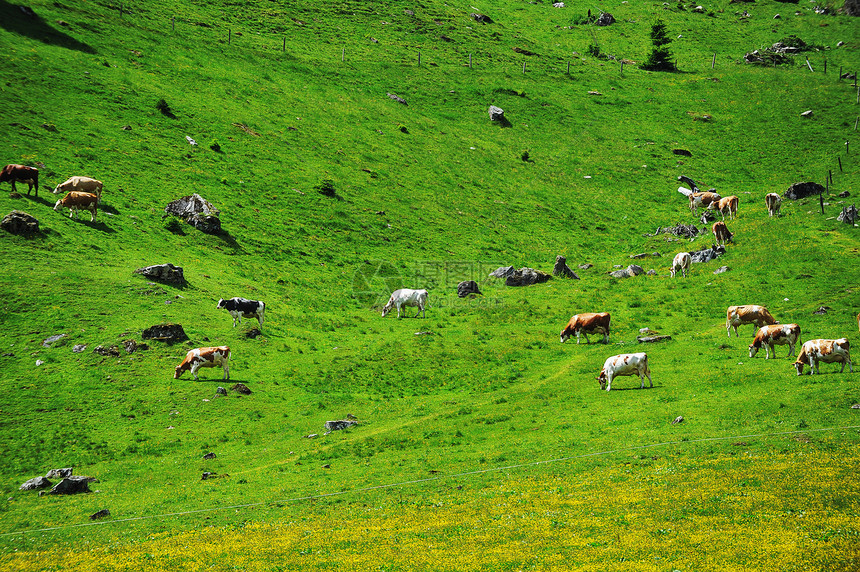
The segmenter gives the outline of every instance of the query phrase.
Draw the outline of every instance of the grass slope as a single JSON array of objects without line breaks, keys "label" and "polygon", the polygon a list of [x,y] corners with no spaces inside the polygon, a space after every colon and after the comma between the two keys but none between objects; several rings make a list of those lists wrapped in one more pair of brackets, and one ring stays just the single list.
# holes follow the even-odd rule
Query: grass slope
[{"label": "grass slope", "polygon": [[[149,535],[254,521],[295,522],[308,503],[276,501],[432,478],[451,486],[461,473],[610,451],[599,468],[578,460],[544,471],[511,469],[512,489],[542,491],[545,479],[586,480],[583,496],[599,498],[602,482],[645,453],[628,448],[665,443],[641,478],[664,474],[669,487],[733,487],[738,476],[720,465],[744,450],[750,475],[779,466],[836,475],[810,495],[809,509],[837,515],[811,528],[823,541],[771,549],[799,566],[851,566],[850,539],[856,538],[856,478],[840,464],[856,460],[856,381],[824,364],[821,376],[796,378],[790,359],[747,358],[751,326],[738,338],[724,336],[725,307],[742,303],[765,303],[780,321],[800,323],[804,338],[856,337],[858,231],[833,219],[860,177],[856,153],[856,87],[835,72],[858,68],[856,21],[767,0],[744,8],[721,1],[700,14],[684,5],[607,5],[618,23],[605,29],[574,24],[586,10],[510,1],[495,3],[491,24],[477,24],[468,3],[298,3],[32,2],[38,20],[27,19],[16,6],[0,1],[2,155],[6,162],[40,166],[40,197],[0,197],[0,211],[25,210],[40,219],[43,237],[0,236],[7,269],[3,276],[0,486],[12,500],[0,507],[1,531],[14,533],[88,523],[87,515],[109,506],[114,524],[0,537],[6,565],[34,568],[33,551],[47,546],[64,559],[86,542],[148,545]],[[710,246],[708,235],[688,243],[650,235],[656,228],[695,222],[677,188],[681,173],[741,199],[735,243],[719,261],[694,266],[688,280],[668,278],[673,253]],[[643,326],[672,336],[672,342],[648,347],[656,389],[599,393],[594,377],[608,354],[642,350],[635,337]],[[416,531],[435,519],[419,488],[405,486],[319,505],[307,527],[324,526],[331,514],[360,521],[361,506],[388,512],[414,502]],[[78,173],[106,182],[99,222],[76,221],[53,211],[52,186]],[[16,492],[23,481],[60,465],[99,477],[98,494],[57,499]],[[225,233],[211,236],[162,218],[167,202],[196,191],[219,207]],[[199,382],[170,375],[188,347],[228,343],[234,354],[229,384],[207,369]],[[548,269],[561,253],[582,277],[516,290],[485,278],[498,265]],[[612,312],[611,346],[558,344],[558,332],[572,313],[596,310]],[[183,324],[190,342],[106,358],[91,350],[139,338],[142,329],[167,320]],[[786,201],[781,218],[767,218],[762,197],[803,179],[823,182],[828,170],[834,173],[824,217],[816,200]],[[810,532],[793,517],[773,524],[759,495],[742,523],[720,502],[709,509],[745,537],[758,527],[793,538]],[[218,298],[240,295],[267,301],[264,336],[250,339],[214,306]],[[377,310],[391,288],[428,286],[432,302],[425,320],[380,318]],[[681,73],[648,73],[619,60],[645,61],[655,14],[667,24]],[[742,54],[794,34],[817,48],[776,69],[745,65]],[[164,261],[183,266],[189,285],[181,289],[148,283],[131,272]],[[658,275],[613,281],[605,273],[641,252],[661,254],[640,262]],[[494,479],[475,484],[461,519],[494,506]],[[303,438],[351,412],[360,418],[358,428],[314,439]],[[724,562],[749,570],[752,540],[725,548]],[[692,531],[660,537],[679,556],[698,543]],[[459,300],[453,288],[463,278],[481,281],[482,299]],[[567,530],[584,530],[590,517],[560,505]],[[250,396],[216,397],[215,388],[241,381],[254,390]],[[619,559],[620,553],[570,550],[595,566]],[[488,105],[503,107],[511,125],[503,128],[487,119]],[[743,485],[761,496],[775,483],[762,477]],[[449,529],[437,540],[454,548],[461,533]],[[616,60],[583,56],[592,44]],[[316,192],[323,181],[332,181],[336,198]],[[596,527],[605,532],[621,517],[612,513]],[[644,526],[666,530],[674,514]],[[700,513],[687,515],[697,528],[709,526]],[[67,336],[46,348],[42,340],[60,332]],[[266,556],[243,565],[266,570]],[[200,509],[201,517],[163,517]],[[618,389],[633,389],[636,381],[621,378]],[[155,109],[162,98],[176,117]],[[499,570],[522,565],[503,557]],[[509,530],[498,546],[517,540]],[[204,470],[223,477],[201,481]]]}]

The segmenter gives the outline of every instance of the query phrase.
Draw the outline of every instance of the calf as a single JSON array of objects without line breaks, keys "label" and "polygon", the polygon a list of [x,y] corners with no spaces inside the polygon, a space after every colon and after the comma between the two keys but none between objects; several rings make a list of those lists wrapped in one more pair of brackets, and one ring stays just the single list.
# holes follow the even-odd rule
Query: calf
[{"label": "calf", "polygon": [[723,218],[724,219],[727,212],[729,215],[730,219],[736,219],[739,201],[737,196],[732,195],[727,197],[722,198],[717,201],[712,202],[707,206],[708,210],[718,210]]},{"label": "calf", "polygon": [[728,242],[733,242],[733,233],[730,232],[724,222],[720,221],[716,221],[712,226],[712,231],[715,237],[717,244],[725,245]]},{"label": "calf", "polygon": [[691,255],[687,252],[682,252],[675,255],[672,264],[671,273],[671,277],[674,277],[677,271],[681,270],[684,277],[686,278],[689,269],[691,265]]},{"label": "calf", "polygon": [[53,193],[58,194],[62,192],[69,192],[73,191],[84,192],[94,194],[100,199],[102,194],[103,183],[93,178],[81,176],[74,176],[59,184],[54,188]]},{"label": "calf", "polygon": [[726,317],[727,336],[731,337],[731,329],[733,326],[737,338],[738,337],[737,328],[739,325],[751,323],[761,328],[766,325],[772,325],[779,324],[770,313],[766,307],[757,305],[744,305],[740,306],[731,306],[727,308]]},{"label": "calf", "polygon": [[844,368],[847,363],[852,374],[853,368],[849,355],[850,344],[846,337],[835,340],[827,340],[821,339],[811,340],[804,343],[798,356],[794,364],[796,368],[798,376],[802,375],[804,365],[809,365],[811,374],[819,373],[818,362],[831,363],[837,362],[842,364],[840,373],[844,372]]},{"label": "calf", "polygon": [[712,202],[720,200],[721,196],[714,192],[694,192],[689,195],[689,203],[690,209],[695,215],[697,212],[697,207],[708,207]]},{"label": "calf", "polygon": [[416,317],[423,312],[426,319],[426,304],[428,296],[427,290],[421,289],[416,290],[415,289],[397,289],[392,293],[389,300],[382,310],[382,317],[385,317],[393,307],[396,307],[398,319],[400,318],[401,308],[405,306],[412,307],[418,307],[418,311],[415,316]]},{"label": "calf", "polygon": [[644,376],[648,376],[650,387],[653,387],[650,370],[646,353],[636,353],[632,354],[623,354],[610,357],[605,362],[602,370],[597,378],[601,389],[611,390],[611,384],[613,379],[618,376],[624,376],[639,375],[641,382],[640,389],[644,389]]},{"label": "calf", "polygon": [[603,338],[602,342],[607,344],[610,331],[610,314],[606,312],[600,313],[583,313],[572,316],[565,328],[561,331],[560,340],[562,344],[572,336],[576,336],[578,345],[580,342],[580,334],[585,335],[586,343],[589,343],[587,335],[603,334]]},{"label": "calf", "polygon": [[233,326],[235,327],[237,323],[241,324],[241,318],[256,318],[261,329],[264,321],[265,303],[260,301],[250,300],[240,297],[234,297],[227,300],[219,299],[215,309],[226,309],[233,319]]},{"label": "calf", "polygon": [[78,210],[82,209],[90,211],[91,215],[91,222],[95,221],[97,212],[98,198],[95,194],[79,192],[74,191],[65,195],[63,198],[59,199],[55,205],[54,210],[59,212],[64,207],[70,208],[70,217],[77,218]]},{"label": "calf", "polygon": [[795,344],[800,341],[801,330],[797,324],[792,324],[778,325],[773,325],[763,326],[758,330],[752,343],[749,347],[749,355],[752,359],[763,345],[766,351],[766,359],[769,359],[769,353],[773,353],[776,358],[774,345],[789,345],[789,351],[788,356],[795,354]]},{"label": "calf", "polygon": [[200,368],[222,366],[223,370],[223,375],[222,380],[229,380],[229,368],[230,348],[227,346],[219,346],[217,347],[204,347],[193,349],[188,351],[183,361],[175,368],[174,379],[179,379],[182,374],[186,371],[190,371],[195,380],[198,380],[197,372]]},{"label": "calf", "polygon": [[779,216],[781,204],[782,201],[780,195],[775,193],[769,193],[765,195],[765,200],[769,216]]},{"label": "calf", "polygon": [[35,196],[38,197],[38,176],[39,172],[37,168],[16,164],[8,164],[0,172],[0,182],[10,182],[12,187],[12,192],[17,192],[16,187],[16,182],[24,182],[28,184],[28,196],[35,187]]}]

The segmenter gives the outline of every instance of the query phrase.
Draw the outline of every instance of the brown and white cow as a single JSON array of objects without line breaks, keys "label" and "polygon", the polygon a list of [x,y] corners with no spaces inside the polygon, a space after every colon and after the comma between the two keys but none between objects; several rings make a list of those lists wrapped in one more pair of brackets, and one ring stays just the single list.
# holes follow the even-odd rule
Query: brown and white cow
[{"label": "brown and white cow", "polygon": [[682,252],[675,255],[673,259],[671,271],[670,270],[671,278],[675,276],[677,271],[680,270],[685,278],[691,265],[691,255],[687,252]]},{"label": "brown and white cow", "polygon": [[716,240],[717,244],[725,245],[728,242],[733,242],[733,233],[730,232],[724,222],[720,221],[716,221],[712,226],[712,231]]},{"label": "brown and white cow", "polygon": [[95,222],[98,203],[98,198],[95,194],[79,192],[70,192],[56,202],[54,210],[59,212],[63,207],[70,208],[70,217],[77,218],[78,209],[88,210],[91,214],[91,222]]},{"label": "brown and white cow", "polygon": [[698,207],[709,207],[710,204],[721,199],[721,197],[718,193],[707,191],[709,192],[694,192],[689,195],[689,202],[690,210],[696,215]]},{"label": "brown and white cow", "polygon": [[708,210],[718,210],[723,218],[723,220],[728,212],[730,219],[736,218],[738,209],[739,199],[737,196],[731,195],[733,196],[724,197],[716,201],[712,202],[707,206]]},{"label": "brown and white cow", "polygon": [[779,194],[775,193],[769,193],[765,195],[765,200],[769,216],[779,216],[781,204],[782,200]]},{"label": "brown and white cow", "polygon": [[597,379],[600,385],[601,390],[610,391],[612,380],[618,376],[626,376],[639,375],[641,382],[640,389],[644,389],[644,377],[648,376],[650,387],[654,387],[648,362],[647,353],[624,354],[616,355],[607,359]]},{"label": "brown and white cow", "polygon": [[219,346],[215,347],[204,347],[193,349],[188,351],[183,361],[175,368],[174,379],[179,379],[182,374],[186,371],[190,371],[196,381],[198,378],[197,372],[200,368],[222,366],[223,370],[223,380],[229,380],[229,368],[230,348],[227,346]]},{"label": "brown and white cow", "polygon": [[770,325],[759,328],[752,343],[749,347],[749,355],[752,359],[763,345],[766,351],[766,359],[769,359],[769,354],[773,353],[776,358],[774,345],[789,345],[789,351],[788,356],[795,354],[795,344],[800,341],[801,331],[799,325],[794,324],[774,325]]},{"label": "brown and white cow", "polygon": [[835,340],[827,340],[821,339],[811,340],[804,343],[798,356],[794,364],[796,368],[798,376],[802,375],[804,365],[810,366],[810,374],[819,373],[818,362],[831,363],[837,362],[842,364],[840,373],[844,372],[844,368],[847,363],[852,374],[853,368],[849,353],[850,345],[847,338],[842,338]]},{"label": "brown and white cow", "polygon": [[743,305],[739,306],[731,306],[727,308],[726,317],[726,325],[728,337],[731,337],[731,329],[733,326],[737,338],[738,336],[737,329],[739,325],[747,324],[751,323],[760,328],[766,325],[772,325],[779,324],[770,313],[766,307],[757,305]]},{"label": "brown and white cow", "polygon": [[565,328],[561,331],[560,342],[563,343],[573,336],[575,336],[579,345],[580,341],[580,335],[584,335],[588,344],[588,334],[594,335],[599,334],[603,335],[602,343],[608,343],[610,331],[610,314],[606,312],[600,313],[583,313],[572,316]]},{"label": "brown and white cow", "polygon": [[53,191],[54,195],[62,192],[67,193],[73,191],[84,192],[94,194],[101,200],[103,185],[101,181],[89,177],[79,176],[73,176],[56,186]]},{"label": "brown and white cow", "polygon": [[38,197],[38,176],[39,172],[37,168],[16,164],[8,164],[0,172],[0,182],[11,182],[13,192],[16,192],[16,182],[23,182],[28,184],[28,196],[35,187],[35,196]]}]

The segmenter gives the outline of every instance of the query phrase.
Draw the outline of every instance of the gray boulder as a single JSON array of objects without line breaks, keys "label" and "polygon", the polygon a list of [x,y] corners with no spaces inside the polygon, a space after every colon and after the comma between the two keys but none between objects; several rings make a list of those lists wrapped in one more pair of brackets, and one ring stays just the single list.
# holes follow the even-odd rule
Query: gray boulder
[{"label": "gray boulder", "polygon": [[813,182],[800,182],[792,184],[784,194],[783,196],[788,199],[795,200],[811,196],[816,196],[822,193],[826,190],[823,185]]},{"label": "gray boulder", "polygon": [[166,264],[154,265],[136,269],[134,273],[159,282],[174,285],[182,286],[186,284],[183,268],[169,263]]},{"label": "gray boulder", "polygon": [[598,26],[608,26],[616,22],[614,18],[611,14],[603,11],[595,23]]},{"label": "gray boulder", "polygon": [[848,207],[843,207],[842,211],[837,218],[838,221],[848,224],[852,224],[860,220],[858,217],[858,212],[855,205]]},{"label": "gray boulder", "polygon": [[609,273],[609,275],[615,278],[624,278],[637,276],[645,273],[644,269],[640,266],[632,264],[627,267],[627,268],[615,271]]},{"label": "gray boulder", "polygon": [[189,339],[185,333],[183,328],[180,324],[168,323],[166,324],[160,324],[152,326],[144,330],[141,335],[142,339],[153,339],[163,341],[170,343],[183,341]]},{"label": "gray boulder", "polygon": [[347,428],[358,424],[358,422],[354,420],[337,420],[333,421],[329,421],[325,422],[326,435],[334,431],[346,429]]},{"label": "gray boulder", "polygon": [[51,487],[52,485],[51,481],[45,477],[41,476],[30,479],[22,484],[18,489],[22,491],[36,490]]},{"label": "gray boulder", "polygon": [[551,279],[551,275],[541,271],[526,267],[516,270],[511,275],[506,278],[505,284],[508,286],[527,286],[546,282]]},{"label": "gray boulder", "polygon": [[496,106],[492,105],[488,109],[489,116],[492,121],[496,121],[500,122],[505,120],[504,114],[504,110]]},{"label": "gray boulder", "polygon": [[458,297],[463,298],[482,294],[479,289],[478,285],[475,281],[472,280],[468,281],[463,281],[459,283],[457,287]]},{"label": "gray boulder", "polygon": [[579,280],[580,278],[567,266],[565,256],[557,255],[555,264],[552,272],[553,276],[558,276],[575,279]]},{"label": "gray boulder", "polygon": [[72,476],[73,472],[73,468],[69,467],[70,468],[52,469],[47,472],[46,478],[64,478]]},{"label": "gray boulder", "polygon": [[95,481],[94,477],[80,476],[70,476],[63,479],[49,491],[49,494],[75,494],[91,492],[89,488],[89,483]]},{"label": "gray boulder", "polygon": [[696,263],[701,263],[708,262],[717,258],[723,254],[725,254],[725,247],[720,245],[715,245],[715,246],[690,253],[691,257],[691,262]]},{"label": "gray boulder", "polygon": [[508,266],[506,267],[500,267],[496,269],[496,270],[489,274],[489,277],[500,278],[506,278],[512,275],[515,271],[514,266]]},{"label": "gray boulder", "polygon": [[40,234],[39,222],[36,218],[23,211],[13,210],[0,221],[0,228],[12,234],[24,236],[30,236]]},{"label": "gray boulder", "polygon": [[171,202],[165,208],[166,215],[173,215],[184,220],[199,230],[206,233],[213,234],[221,232],[221,222],[218,216],[220,213],[211,203],[196,193]]}]

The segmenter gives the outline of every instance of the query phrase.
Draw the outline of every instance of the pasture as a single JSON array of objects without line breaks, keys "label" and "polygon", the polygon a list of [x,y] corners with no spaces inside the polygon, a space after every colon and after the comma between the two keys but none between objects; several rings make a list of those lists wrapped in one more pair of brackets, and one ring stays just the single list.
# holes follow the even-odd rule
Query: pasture
[{"label": "pasture", "polygon": [[[41,234],[23,238],[0,230],[2,314],[0,329],[0,568],[12,570],[304,569],[469,570],[857,570],[858,552],[859,373],[822,363],[820,375],[798,377],[786,346],[776,346],[776,359],[748,358],[753,325],[726,336],[727,306],[764,304],[779,322],[800,324],[803,340],[846,337],[860,353],[860,228],[835,220],[860,194],[857,81],[838,76],[859,69],[857,20],[830,6],[774,2],[696,4],[626,3],[603,7],[617,22],[604,28],[584,23],[588,7],[504,0],[485,10],[492,23],[479,23],[467,2],[195,2],[29,2],[33,17],[0,0],[1,162],[39,167],[39,197],[0,182],[0,217],[19,209],[39,219]],[[695,219],[678,187],[682,175],[740,200],[725,255],[669,277],[674,255],[712,246],[711,227]],[[55,211],[52,189],[73,175],[104,182],[97,220]],[[17,490],[24,481],[63,466],[98,479],[89,494],[63,496]],[[223,232],[209,235],[163,212],[169,202],[197,192],[218,208]],[[638,377],[618,377],[602,392],[596,378],[607,356],[646,351],[655,387],[640,390]],[[612,313],[610,343],[559,343],[559,333],[574,313],[604,311]],[[487,275],[501,265],[550,271],[559,254],[580,277],[516,288]],[[230,346],[230,380],[222,383],[220,366],[174,380],[173,371],[192,347]],[[679,72],[642,71],[656,16],[666,23]],[[426,318],[380,316],[389,294],[397,288],[427,288]],[[743,55],[793,36],[811,46],[777,67],[747,64]],[[826,184],[822,198],[784,199],[779,217],[768,217],[764,196],[805,180]],[[265,302],[265,324],[245,318],[239,326],[216,303],[237,296]],[[169,286],[133,274],[137,268],[167,262],[184,268],[185,286]],[[161,323],[181,323],[188,341],[142,340],[142,330]],[[691,240],[655,232],[680,223],[708,229]],[[616,279],[607,273],[635,263],[655,273]],[[460,300],[455,286],[476,279],[483,295]],[[325,422],[350,416],[359,424],[325,435]],[[651,345],[636,342],[643,327],[672,339]],[[488,106],[504,108],[507,125],[489,121]]]}]

